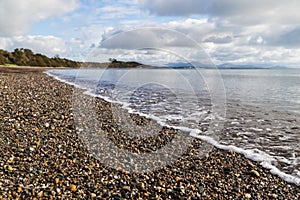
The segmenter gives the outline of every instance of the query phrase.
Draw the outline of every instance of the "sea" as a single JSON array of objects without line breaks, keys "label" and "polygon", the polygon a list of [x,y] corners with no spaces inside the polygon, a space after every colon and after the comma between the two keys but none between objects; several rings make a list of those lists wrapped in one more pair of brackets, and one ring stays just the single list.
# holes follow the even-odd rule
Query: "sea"
[{"label": "sea", "polygon": [[230,150],[243,154],[248,158],[258,162],[264,167],[288,182],[300,185],[300,69],[203,69],[193,68],[189,69],[169,68],[160,68],[146,69],[142,68],[126,69],[82,69],[64,69],[50,70],[45,73],[63,82],[73,85],[92,97],[98,97],[110,102],[119,104],[130,113],[135,113],[154,120],[160,124],[187,132],[193,137],[199,138],[221,149]]}]

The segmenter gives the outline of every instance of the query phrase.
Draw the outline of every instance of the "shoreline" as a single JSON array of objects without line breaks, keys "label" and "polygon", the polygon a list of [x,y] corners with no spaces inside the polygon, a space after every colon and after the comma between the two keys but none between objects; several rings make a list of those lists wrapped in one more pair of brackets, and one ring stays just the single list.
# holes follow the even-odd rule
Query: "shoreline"
[{"label": "shoreline", "polygon": [[[156,126],[162,127],[166,127],[187,133],[189,133],[185,137],[191,136],[199,139],[206,143],[208,143],[215,147],[226,151],[230,150],[243,155],[247,158],[255,162],[257,162],[262,166],[267,169],[273,174],[285,180],[286,182],[300,186],[300,180],[298,177],[288,173],[277,167],[283,163],[274,164],[270,161],[274,158],[271,155],[263,151],[261,152],[255,152],[254,150],[242,148],[237,146],[231,145],[224,145],[219,142],[212,137],[203,135],[198,135],[198,129],[190,129],[187,127],[170,126],[153,116],[141,113],[138,114],[138,116],[147,118],[147,119],[155,121]],[[80,90],[76,95],[82,96],[81,93],[85,92],[84,94],[90,95],[90,98],[98,98],[103,99],[108,102],[114,105],[120,105],[117,110],[121,110],[125,113],[132,113],[132,110],[122,103],[123,102],[113,101],[108,98],[104,96],[99,96],[87,91],[83,88],[79,87],[74,83],[63,80],[54,75],[50,73],[45,73],[59,81],[65,83],[75,86],[76,90]],[[231,103],[236,103],[233,99],[233,102],[231,102],[226,106],[231,107],[228,112],[231,113],[227,117],[235,120],[239,118],[255,121],[252,117],[240,113],[232,110],[233,105]],[[143,132],[144,136],[149,135],[142,130],[136,130],[132,126],[130,130],[135,130],[134,132]],[[231,132],[233,134],[232,130],[228,130],[230,126],[230,120],[224,123],[227,124],[226,131]],[[255,114],[260,116],[257,117],[259,118],[265,113],[260,112]],[[292,119],[287,119],[288,123],[292,121]],[[274,119],[277,117],[272,115]],[[156,134],[152,131],[152,135]],[[156,127],[151,127],[153,130]],[[284,114],[289,115],[288,112]],[[91,107],[90,110],[94,110]],[[127,118],[131,118],[128,115]],[[120,118],[119,121],[123,121]],[[243,124],[243,121],[240,122]],[[285,126],[289,126],[288,124]],[[286,125],[282,125],[283,127]],[[297,129],[296,127],[293,129]],[[251,111],[256,112],[252,110]]]},{"label": "shoreline", "polygon": [[[186,197],[227,199],[232,198],[277,199],[298,199],[300,195],[300,190],[298,186],[286,182],[263,168],[257,163],[247,159],[242,155],[229,151],[224,151],[214,148],[210,151],[208,156],[199,156],[203,142],[194,138],[189,149],[180,156],[174,163],[160,169],[141,174],[110,168],[91,155],[86,149],[77,133],[72,110],[72,98],[74,87],[58,81],[42,72],[46,69],[19,68],[7,69],[0,68],[1,106],[2,104],[0,130],[1,134],[0,141],[2,151],[0,177],[0,198],[13,198],[40,197],[49,198],[53,197],[94,198],[122,197],[123,199],[138,198],[182,198]],[[140,139],[127,142],[130,138],[121,130],[113,130],[115,125],[110,116],[111,104],[100,99],[97,100],[101,122],[107,133],[109,139],[119,146],[136,153],[141,150],[145,151],[159,145],[159,139],[157,143]],[[159,137],[171,140],[178,133],[171,129],[164,129]],[[139,123],[149,123],[146,119],[135,115],[131,117]],[[147,144],[145,148],[142,144]]]}]

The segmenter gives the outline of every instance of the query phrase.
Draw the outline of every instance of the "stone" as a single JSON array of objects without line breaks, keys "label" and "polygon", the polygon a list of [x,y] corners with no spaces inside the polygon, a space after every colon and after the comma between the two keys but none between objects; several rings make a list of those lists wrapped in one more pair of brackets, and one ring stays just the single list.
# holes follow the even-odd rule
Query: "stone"
[{"label": "stone", "polygon": [[251,194],[247,193],[245,194],[244,195],[245,199],[250,199],[251,198]]},{"label": "stone", "polygon": [[259,171],[258,173],[256,170],[251,170],[250,173],[255,176],[258,177],[260,177]]},{"label": "stone", "polygon": [[70,189],[73,193],[74,192],[78,189],[77,188],[76,186],[72,184],[70,187]]},{"label": "stone", "polygon": [[141,190],[144,190],[145,188],[145,184],[141,182],[137,184],[137,188]]}]

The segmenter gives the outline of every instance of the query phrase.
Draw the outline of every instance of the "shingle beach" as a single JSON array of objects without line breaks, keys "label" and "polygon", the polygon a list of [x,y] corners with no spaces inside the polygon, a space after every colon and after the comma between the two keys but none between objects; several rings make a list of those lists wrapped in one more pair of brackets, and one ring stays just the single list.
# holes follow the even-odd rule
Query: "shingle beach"
[{"label": "shingle beach", "polygon": [[[95,156],[81,139],[82,132],[78,128],[74,120],[73,95],[74,87],[59,81],[43,73],[44,69],[38,68],[0,67],[0,172],[0,199],[281,199],[285,200],[300,199],[300,190],[298,186],[286,182],[254,162],[237,153],[212,148],[207,154],[201,155],[201,148],[205,146],[201,140],[193,138],[185,151],[173,162],[161,168],[142,173],[135,171],[127,171],[121,165],[117,168],[102,162],[101,156]],[[179,132],[168,128],[161,128],[161,132],[155,137],[143,138],[126,135],[126,130],[119,130],[111,110],[111,104],[101,99],[96,99],[98,122],[105,137],[119,148],[123,148],[134,153],[142,153],[154,151],[171,142]],[[134,115],[129,116],[138,124],[149,123],[149,119]]]}]

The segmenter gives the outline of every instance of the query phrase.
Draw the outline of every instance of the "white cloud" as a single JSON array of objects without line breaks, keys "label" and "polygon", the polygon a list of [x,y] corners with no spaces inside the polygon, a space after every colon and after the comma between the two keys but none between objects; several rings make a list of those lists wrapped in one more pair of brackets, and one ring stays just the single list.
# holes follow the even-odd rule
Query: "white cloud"
[{"label": "white cloud", "polygon": [[300,60],[299,56],[300,48],[300,12],[298,11],[300,7],[300,1],[292,0],[287,2],[278,0],[254,0],[250,1],[238,0],[228,0],[224,1],[208,0],[172,0],[168,1],[160,0],[139,0],[139,7],[153,16],[160,17],[168,16],[185,17],[191,16],[203,19],[201,24],[197,19],[192,26],[191,20],[178,20],[163,26],[183,32],[197,41],[209,52],[216,63],[221,63],[228,62],[249,64],[254,63],[268,63],[297,66],[299,67]]},{"label": "white cloud", "polygon": [[[278,38],[288,35],[298,41],[298,29],[292,29],[282,26],[275,27],[270,31],[269,25],[265,24],[246,27],[226,27],[220,26],[215,21],[211,21],[204,19],[188,19],[162,23],[151,24],[153,28],[147,28],[140,27],[136,30],[125,26],[116,28],[111,27],[105,31],[101,45],[101,51],[105,62],[111,56],[117,57],[128,60],[135,60],[146,63],[169,63],[173,58],[173,62],[179,61],[183,57],[189,61],[196,62],[204,58],[205,50],[209,55],[210,59],[216,64],[226,63],[247,64],[266,64],[296,66],[300,62],[300,58],[296,56],[295,52],[299,52],[298,50],[294,51],[290,51],[285,44],[292,41],[285,41],[281,39],[279,45]],[[149,57],[149,54],[141,53],[132,50],[141,47],[157,47],[163,50],[171,50],[175,49],[176,55],[157,54]],[[194,41],[205,49],[199,49],[192,41]]]},{"label": "white cloud", "polygon": [[230,20],[231,22],[245,25],[245,23],[250,24],[254,24],[268,22],[277,22],[281,23],[283,22],[289,24],[295,23],[299,23],[300,13],[298,12],[300,5],[300,1],[295,0],[287,1],[289,2],[278,0],[254,0],[250,1],[242,0],[228,0],[224,1],[208,0],[172,0],[168,1],[162,0],[139,0],[139,7],[153,14],[164,16],[189,16],[195,14],[204,15],[210,18],[222,18],[226,20]]},{"label": "white cloud", "polygon": [[101,19],[109,19],[124,18],[129,15],[133,15],[137,13],[138,11],[136,9],[124,6],[110,5],[108,6],[104,6],[97,10],[97,13],[99,13]]},{"label": "white cloud", "polygon": [[132,28],[128,30],[126,27],[118,27],[118,29],[110,28],[105,31],[102,37],[103,39],[99,47],[95,49],[87,56],[87,60],[94,61],[107,62],[108,58],[113,57],[123,60],[132,61],[137,61],[145,64],[158,65],[165,65],[174,62],[192,62],[203,63],[211,65],[211,60],[204,50],[199,46],[197,42],[187,35],[182,32],[177,31],[172,28],[167,23],[162,26],[160,23],[153,27],[141,27],[134,29]]},{"label": "white cloud", "polygon": [[193,19],[189,18],[184,20],[172,21],[161,24],[162,23],[151,23],[140,26],[132,27],[125,26],[120,26],[116,28],[112,27],[106,28],[102,35],[102,41],[101,46],[107,48],[114,48],[133,49],[140,46],[147,47],[158,46],[163,47],[167,46],[178,47],[188,47],[196,45],[190,41],[194,41],[198,43],[202,43],[209,36],[213,35],[220,38],[225,37],[230,35],[231,33],[227,31],[219,29],[217,34],[216,32],[216,28],[214,23],[207,22],[207,19]]},{"label": "white cloud", "polygon": [[220,44],[224,44],[232,42],[232,37],[228,35],[226,36],[220,36],[212,35],[214,36],[210,36],[203,41],[206,42],[210,42]]},{"label": "white cloud", "polygon": [[36,53],[40,53],[45,54],[49,56],[53,56],[57,54],[62,55],[69,53],[72,49],[70,49],[71,47],[75,45],[76,45],[78,49],[80,47],[80,43],[75,39],[71,39],[67,42],[60,38],[52,36],[15,36],[8,38],[9,37],[4,37],[0,38],[0,49],[6,49],[12,51],[16,48],[27,48],[32,50]]},{"label": "white cloud", "polygon": [[111,35],[102,37],[107,39],[102,41],[101,47],[106,48],[112,48],[131,49],[148,48],[157,47],[161,48],[168,47],[191,47],[196,46],[191,40],[181,33],[170,29],[160,28],[156,27],[152,28],[143,27],[127,31],[122,30],[118,31],[114,31],[111,33],[107,33]]},{"label": "white cloud", "polygon": [[[213,29],[214,34],[219,35],[223,31],[229,31],[235,37],[242,34],[245,36],[255,38],[256,36],[260,38],[258,41],[251,40],[250,44],[259,44],[283,46],[289,48],[300,47],[299,31],[300,23],[299,19],[300,15],[298,11],[300,7],[300,1],[294,0],[288,2],[277,0],[254,0],[250,1],[232,0],[221,1],[209,0],[187,0],[183,1],[179,0],[166,1],[162,0],[139,0],[139,4],[142,9],[146,10],[155,15],[162,16],[187,16],[196,14],[208,20],[203,24],[195,23],[195,25],[199,28],[191,27],[189,22],[187,21],[181,24],[181,28],[176,27],[176,30],[182,30],[186,26],[192,31],[196,31],[196,34],[188,33],[194,36],[198,34],[202,37],[206,30],[210,33]],[[223,42],[218,39],[221,36],[213,36],[210,38],[206,38],[206,41],[218,43]],[[227,37],[227,42],[229,42],[229,37]]]},{"label": "white cloud", "polygon": [[300,49],[287,49],[282,47],[266,46],[259,46],[235,45],[231,44],[227,46],[215,46],[210,52],[211,57],[214,59],[216,64],[228,63],[232,63],[242,65],[246,64],[261,65],[263,64],[268,65],[277,65],[295,67],[300,67],[299,62],[300,64],[299,52],[300,54]]},{"label": "white cloud", "polygon": [[57,16],[61,16],[64,14],[74,10],[79,6],[79,0],[28,0],[24,1],[16,0],[0,0],[0,36],[22,35],[22,34],[26,33],[32,24],[39,21],[50,17]]}]

